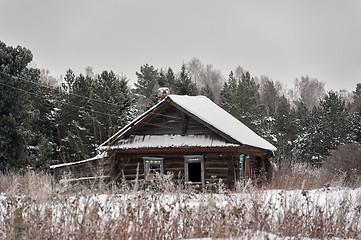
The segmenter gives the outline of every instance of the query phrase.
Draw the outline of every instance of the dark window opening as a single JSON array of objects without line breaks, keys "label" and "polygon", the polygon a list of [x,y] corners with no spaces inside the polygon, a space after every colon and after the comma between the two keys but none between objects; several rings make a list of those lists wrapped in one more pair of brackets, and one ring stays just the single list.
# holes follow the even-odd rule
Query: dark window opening
[{"label": "dark window opening", "polygon": [[206,187],[205,186],[204,173],[204,160],[202,155],[185,155],[184,158],[185,181],[186,184],[190,183],[190,182],[199,184],[200,183],[202,184],[202,188]]},{"label": "dark window opening", "polygon": [[188,180],[191,182],[202,182],[201,171],[201,162],[197,162],[195,163],[188,163]]}]

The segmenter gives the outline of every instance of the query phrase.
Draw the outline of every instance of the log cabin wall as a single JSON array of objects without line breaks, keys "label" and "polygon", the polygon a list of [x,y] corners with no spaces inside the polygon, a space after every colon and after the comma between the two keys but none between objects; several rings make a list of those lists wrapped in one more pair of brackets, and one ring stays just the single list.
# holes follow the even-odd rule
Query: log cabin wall
[{"label": "log cabin wall", "polygon": [[[240,154],[243,151],[237,147],[232,150],[225,148],[203,148],[175,149],[154,149],[119,151],[114,151],[109,159],[101,159],[57,168],[53,170],[54,176],[58,180],[62,177],[64,173],[71,173],[71,178],[77,179],[101,176],[109,176],[109,180],[121,181],[124,173],[125,180],[132,181],[136,179],[138,172],[138,180],[144,179],[144,166],[143,157],[156,157],[163,158],[164,169],[164,173],[172,172],[175,180],[180,180],[184,182],[184,175],[185,171],[184,156],[191,155],[199,155],[203,156],[204,162],[204,180],[206,185],[217,182],[221,179],[227,186],[231,188],[237,180],[241,179],[240,172]],[[247,177],[257,178],[262,174],[269,171],[269,161],[265,155],[262,157],[255,155],[260,153],[247,150],[250,155],[249,167]]]},{"label": "log cabin wall", "polygon": [[[206,150],[200,151],[194,151],[194,149],[188,149],[188,151],[172,150],[168,150],[161,153],[154,153],[154,151],[140,151],[129,153],[115,154],[113,159],[114,163],[110,174],[112,178],[120,182],[124,173],[125,180],[130,181],[135,180],[138,172],[138,179],[145,179],[143,157],[152,157],[163,158],[164,175],[169,172],[173,173],[175,180],[180,180],[184,181],[185,175],[185,156],[192,155],[198,155],[203,156],[204,164],[204,180],[205,184],[217,182],[221,179],[224,183],[230,187],[233,185],[235,179],[239,178],[238,162],[234,159],[239,159],[238,149],[231,152],[210,152]],[[219,149],[220,151],[225,149]],[[139,167],[137,171],[138,164]]]}]

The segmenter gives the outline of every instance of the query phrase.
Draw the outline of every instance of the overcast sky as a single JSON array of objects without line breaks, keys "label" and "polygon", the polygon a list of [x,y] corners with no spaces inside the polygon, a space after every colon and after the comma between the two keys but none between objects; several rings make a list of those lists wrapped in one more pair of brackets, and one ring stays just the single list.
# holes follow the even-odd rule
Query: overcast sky
[{"label": "overcast sky", "polygon": [[141,65],[148,63],[158,68],[170,67],[175,71],[179,71],[182,62],[187,62],[194,57],[200,59],[203,64],[211,64],[226,76],[239,65],[250,72],[252,76],[266,75],[292,88],[294,79],[306,75],[327,83],[325,88],[335,90],[346,89],[350,91],[355,90],[357,83],[361,83],[361,0],[262,0],[236,1],[194,0],[146,0],[142,1],[132,0],[57,0],[0,0],[0,40],[11,46],[21,45],[31,50],[37,67],[48,69],[53,76],[64,75],[69,68],[78,73],[84,73],[87,66],[91,66],[97,74],[106,69],[119,74],[123,73],[132,81],[136,81],[135,73]]}]

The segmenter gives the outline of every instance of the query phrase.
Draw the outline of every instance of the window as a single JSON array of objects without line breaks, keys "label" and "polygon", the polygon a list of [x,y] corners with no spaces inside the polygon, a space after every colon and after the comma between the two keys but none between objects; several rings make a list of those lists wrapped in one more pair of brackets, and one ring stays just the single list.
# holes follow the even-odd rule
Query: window
[{"label": "window", "polygon": [[203,188],[205,186],[204,175],[204,163],[203,156],[201,155],[186,155],[188,156],[184,156],[185,172],[185,183],[201,183]]},{"label": "window", "polygon": [[144,172],[145,180],[149,181],[153,181],[154,179],[154,175],[157,173],[162,174],[164,173],[163,162],[163,158],[149,157],[143,157],[144,165]]}]

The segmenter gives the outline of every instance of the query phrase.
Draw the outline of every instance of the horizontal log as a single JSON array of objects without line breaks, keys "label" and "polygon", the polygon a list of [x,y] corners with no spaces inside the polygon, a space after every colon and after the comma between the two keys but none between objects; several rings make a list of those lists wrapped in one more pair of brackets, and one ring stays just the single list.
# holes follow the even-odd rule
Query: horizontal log
[{"label": "horizontal log", "polygon": [[240,153],[241,147],[208,147],[204,148],[200,147],[184,147],[182,148],[157,148],[135,149],[130,149],[114,150],[116,151],[120,154],[130,156],[134,154],[139,156],[141,151],[142,155],[140,156],[146,156],[150,154],[160,156],[164,155],[165,156],[172,153],[173,154],[180,154],[180,156],[197,154],[204,155],[202,154],[213,153],[230,153],[232,152],[236,154]]},{"label": "horizontal log", "polygon": [[166,169],[167,168],[184,168],[184,163],[180,164],[164,164],[164,168]]},{"label": "horizontal log", "polygon": [[228,166],[228,162],[207,162],[206,160],[205,165],[207,167],[226,167]]}]

